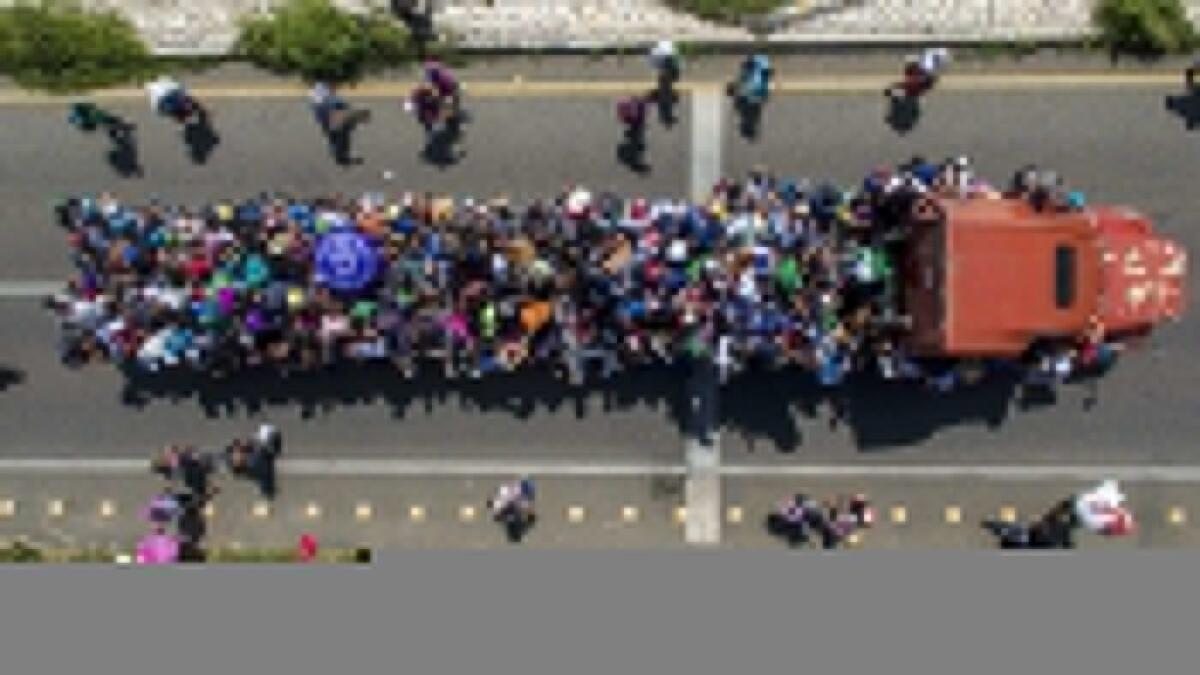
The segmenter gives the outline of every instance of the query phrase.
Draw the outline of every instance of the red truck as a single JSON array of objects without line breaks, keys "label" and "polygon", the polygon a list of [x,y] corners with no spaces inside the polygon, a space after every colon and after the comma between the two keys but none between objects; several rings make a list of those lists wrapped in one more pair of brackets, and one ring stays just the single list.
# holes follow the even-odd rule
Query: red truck
[{"label": "red truck", "polygon": [[1027,199],[957,199],[925,198],[914,209],[912,229],[904,247],[901,301],[907,347],[913,355],[959,358],[1015,358],[1036,342],[1077,341],[1099,326],[1105,341],[1120,342],[1149,333],[1158,323],[1179,318],[1185,306],[1186,252],[1179,244],[1159,236],[1146,216],[1125,206],[1100,206],[1071,211],[1035,210]]}]

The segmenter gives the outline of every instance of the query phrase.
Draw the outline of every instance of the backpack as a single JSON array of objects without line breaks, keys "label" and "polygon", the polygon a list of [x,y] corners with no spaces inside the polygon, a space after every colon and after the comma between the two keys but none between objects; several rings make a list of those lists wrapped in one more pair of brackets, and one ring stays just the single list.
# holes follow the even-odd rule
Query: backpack
[{"label": "backpack", "polygon": [[640,100],[635,97],[629,97],[619,101],[617,105],[617,116],[620,122],[626,125],[635,125],[641,122],[643,115],[643,111],[640,104]]}]

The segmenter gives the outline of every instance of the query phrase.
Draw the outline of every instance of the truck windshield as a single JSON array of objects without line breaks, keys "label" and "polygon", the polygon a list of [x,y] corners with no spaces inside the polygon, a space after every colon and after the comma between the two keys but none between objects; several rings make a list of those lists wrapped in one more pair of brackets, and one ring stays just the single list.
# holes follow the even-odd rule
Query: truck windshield
[{"label": "truck windshield", "polygon": [[1056,306],[1060,309],[1068,309],[1074,304],[1076,291],[1076,251],[1074,247],[1066,246],[1057,246],[1055,252],[1055,280]]}]

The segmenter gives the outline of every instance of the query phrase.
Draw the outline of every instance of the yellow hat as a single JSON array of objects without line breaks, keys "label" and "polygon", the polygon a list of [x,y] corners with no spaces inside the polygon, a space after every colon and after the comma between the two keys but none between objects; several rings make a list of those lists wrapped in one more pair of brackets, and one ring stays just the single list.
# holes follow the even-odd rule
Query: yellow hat
[{"label": "yellow hat", "polygon": [[221,204],[216,207],[216,212],[219,220],[224,221],[228,221],[233,220],[234,212],[232,206],[225,204]]},{"label": "yellow hat", "polygon": [[302,289],[297,288],[293,288],[288,291],[287,298],[289,308],[295,309],[303,305],[305,300],[305,295]]}]

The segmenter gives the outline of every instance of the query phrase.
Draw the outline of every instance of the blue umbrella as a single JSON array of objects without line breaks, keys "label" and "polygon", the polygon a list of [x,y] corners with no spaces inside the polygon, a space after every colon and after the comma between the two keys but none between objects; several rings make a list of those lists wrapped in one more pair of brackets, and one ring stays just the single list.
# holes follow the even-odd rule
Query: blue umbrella
[{"label": "blue umbrella", "polygon": [[379,267],[379,258],[376,251],[365,237],[355,232],[336,230],[320,238],[315,253],[315,283],[340,291],[359,291],[367,287],[375,280]]}]

